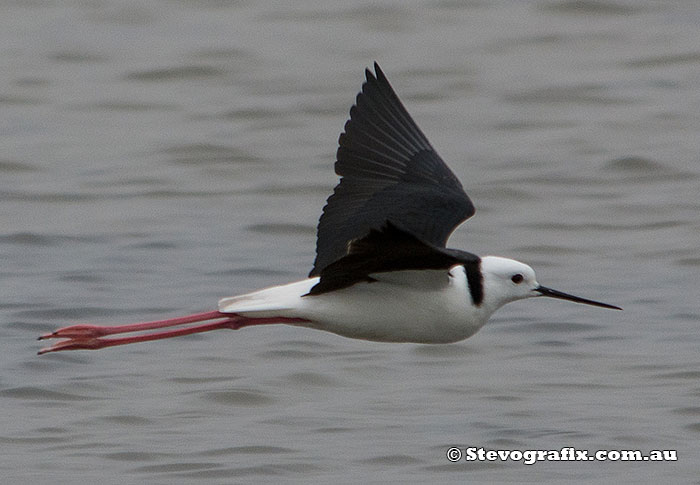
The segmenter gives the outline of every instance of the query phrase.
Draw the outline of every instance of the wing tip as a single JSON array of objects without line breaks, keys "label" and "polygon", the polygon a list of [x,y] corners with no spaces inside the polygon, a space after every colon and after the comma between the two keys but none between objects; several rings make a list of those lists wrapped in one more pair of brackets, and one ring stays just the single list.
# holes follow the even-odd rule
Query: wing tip
[{"label": "wing tip", "polygon": [[369,67],[365,68],[365,73],[368,78],[377,78],[384,75],[384,74],[377,61],[375,61],[377,60],[373,61],[373,67],[375,72],[373,73]]},{"label": "wing tip", "polygon": [[374,73],[369,69],[371,68],[366,68],[365,71],[366,82],[371,82],[376,79]]},{"label": "wing tip", "polygon": [[366,83],[375,83],[377,82],[381,84],[388,84],[388,80],[386,76],[377,61],[373,61],[374,72],[372,72],[370,68],[365,68]]}]

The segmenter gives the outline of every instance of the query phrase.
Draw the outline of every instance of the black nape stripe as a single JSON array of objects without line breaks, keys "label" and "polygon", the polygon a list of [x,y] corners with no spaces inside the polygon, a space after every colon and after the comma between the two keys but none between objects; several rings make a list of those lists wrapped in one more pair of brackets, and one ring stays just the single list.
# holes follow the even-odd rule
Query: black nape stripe
[{"label": "black nape stripe", "polygon": [[480,257],[477,261],[465,263],[464,266],[466,272],[470,295],[474,305],[478,307],[483,303],[484,296],[483,277],[481,270],[481,260]]}]

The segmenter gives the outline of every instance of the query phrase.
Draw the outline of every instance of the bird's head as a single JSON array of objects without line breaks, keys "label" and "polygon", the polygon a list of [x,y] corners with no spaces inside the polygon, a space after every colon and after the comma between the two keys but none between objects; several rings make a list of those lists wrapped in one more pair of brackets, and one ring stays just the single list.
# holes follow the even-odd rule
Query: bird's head
[{"label": "bird's head", "polygon": [[484,292],[484,304],[497,308],[513,301],[527,298],[544,296],[611,309],[622,310],[619,307],[575,296],[542,286],[537,281],[534,270],[530,266],[515,260],[493,256],[486,256],[481,259],[481,270],[483,278]]}]

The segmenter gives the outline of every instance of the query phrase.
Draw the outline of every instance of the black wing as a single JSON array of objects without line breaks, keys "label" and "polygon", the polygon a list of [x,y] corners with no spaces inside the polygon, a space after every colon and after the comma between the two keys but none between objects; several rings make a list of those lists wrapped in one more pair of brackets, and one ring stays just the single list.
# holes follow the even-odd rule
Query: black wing
[{"label": "black wing", "polygon": [[388,222],[379,229],[373,229],[364,237],[353,241],[349,244],[347,254],[321,270],[319,282],[309,291],[308,295],[316,295],[348,287],[362,281],[369,282],[376,281],[371,275],[394,271],[448,269],[457,264],[464,264],[470,283],[470,288],[481,288],[479,264],[480,260],[478,256],[462,251],[434,246]]},{"label": "black wing", "polygon": [[310,276],[320,275],[323,269],[344,256],[351,241],[365,236],[373,229],[378,229],[389,221],[432,245],[443,247],[455,227],[474,214],[473,204],[465,193],[460,182],[438,155],[401,103],[379,66],[375,63],[376,76],[366,69],[366,80],[350,112],[350,117],[340,137],[335,171],[342,178],[328,199],[318,225],[316,259]]}]

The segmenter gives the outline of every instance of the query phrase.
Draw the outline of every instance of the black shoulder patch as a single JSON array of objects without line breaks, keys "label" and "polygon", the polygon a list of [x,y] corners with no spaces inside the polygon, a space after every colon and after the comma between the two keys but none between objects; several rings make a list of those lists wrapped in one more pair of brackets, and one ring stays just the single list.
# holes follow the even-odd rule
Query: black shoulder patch
[{"label": "black shoulder patch", "polygon": [[[320,274],[320,281],[309,291],[308,295],[316,295],[348,287],[363,281],[371,281],[370,274],[407,270],[447,269],[456,264],[469,264],[479,270],[479,258],[471,253],[438,247],[424,241],[387,220],[380,229],[372,229],[366,236],[351,241],[348,245],[346,255],[325,267]],[[471,270],[467,268],[467,274],[470,275]]]}]

